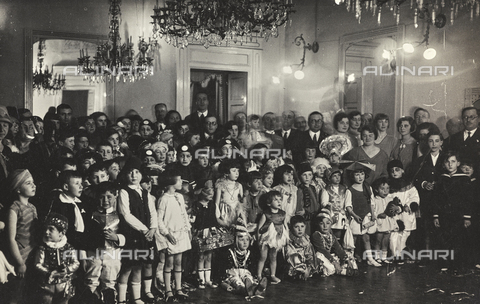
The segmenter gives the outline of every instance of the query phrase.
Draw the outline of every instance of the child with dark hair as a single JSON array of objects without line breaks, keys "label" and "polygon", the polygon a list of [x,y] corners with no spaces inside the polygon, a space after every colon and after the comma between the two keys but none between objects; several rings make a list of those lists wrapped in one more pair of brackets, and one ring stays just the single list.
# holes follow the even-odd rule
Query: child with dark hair
[{"label": "child with dark hair", "polygon": [[247,227],[249,231],[254,231],[257,227],[262,211],[259,205],[259,200],[261,195],[265,193],[262,186],[262,175],[257,171],[248,172],[248,180],[247,184],[249,189],[245,191],[244,202],[245,210],[247,221]]},{"label": "child with dark hair", "polygon": [[312,243],[315,249],[317,258],[323,263],[320,267],[319,271],[325,276],[330,276],[334,274],[353,276],[356,271],[356,263],[347,254],[339,243],[337,239],[332,233],[331,228],[333,221],[331,212],[327,209],[323,209],[317,216],[315,220],[315,224],[318,230],[312,234]]},{"label": "child with dark hair", "polygon": [[[190,222],[188,217],[184,200],[182,195],[178,192],[182,187],[182,179],[179,171],[169,171],[164,173],[164,177],[161,183],[165,188],[165,193],[160,199],[157,211],[158,217],[158,228],[161,235],[167,239],[166,247],[162,248],[163,246],[158,248],[160,251],[166,249],[165,255],[166,257],[165,265],[163,269],[164,280],[166,295],[165,302],[171,302],[175,300],[187,299],[188,295],[182,291],[182,253],[191,249]],[[171,276],[172,269],[174,273],[175,287],[175,297],[172,290],[172,274]]]},{"label": "child with dark hair", "polygon": [[300,215],[296,215],[290,219],[290,241],[285,248],[285,257],[288,263],[288,276],[289,276],[295,279],[301,279],[306,280],[318,271],[319,264],[315,254],[315,251],[310,241],[310,238],[306,232],[306,219]]},{"label": "child with dark hair", "polygon": [[[404,175],[403,165],[400,160],[392,160],[387,165],[389,177],[390,192],[392,197],[397,197],[402,205],[403,211],[399,217],[399,220],[403,221],[405,227],[403,231],[390,234],[390,243],[397,243],[397,251],[404,250],[407,246],[407,241],[411,233],[416,230],[416,214],[418,213],[419,209],[420,198],[417,190],[413,185],[407,181]],[[399,252],[393,252],[398,258]]]},{"label": "child with dark hair", "polygon": [[473,264],[470,248],[473,237],[472,228],[472,214],[474,210],[474,202],[472,185],[469,177],[465,174],[458,172],[461,162],[457,153],[450,152],[445,155],[443,164],[446,173],[441,175],[434,189],[434,201],[433,216],[436,236],[439,242],[439,248],[444,249],[455,250],[455,259],[450,260],[449,267],[454,267],[456,271],[463,273],[470,271]]},{"label": "child with dark hair", "polygon": [[109,142],[105,140],[99,143],[96,148],[96,152],[102,156],[103,161],[109,160],[114,158],[113,149],[113,147],[110,142]]},{"label": "child with dark hair", "polygon": [[306,162],[300,164],[298,168],[298,172],[300,179],[300,183],[298,187],[298,201],[296,214],[303,216],[305,220],[306,230],[306,234],[309,235],[313,232],[311,228],[311,220],[315,217],[317,213],[320,209],[320,204],[318,195],[315,188],[312,184],[313,180],[313,170],[310,164]]},{"label": "child with dark hair", "polygon": [[238,162],[234,160],[225,160],[222,164],[220,168],[224,178],[217,180],[215,187],[216,191],[216,195],[215,199],[217,220],[221,227],[230,227],[237,222],[237,218],[241,217],[246,223],[246,219],[243,208],[241,204],[244,195],[243,191],[243,187],[238,181],[240,166]]},{"label": "child with dark hair", "polygon": [[92,217],[86,222],[87,229],[86,236],[89,240],[87,251],[87,256],[91,258],[84,260],[86,289],[82,294],[83,303],[94,303],[99,300],[96,296],[98,287],[101,287],[98,291],[103,299],[103,303],[108,304],[115,304],[116,285],[117,277],[121,268],[121,261],[120,256],[121,248],[126,244],[126,239],[122,232],[125,228],[125,222],[120,219],[119,215],[115,209],[119,190],[117,185],[108,181],[103,181],[96,186],[94,195],[96,210],[92,213]]},{"label": "child with dark hair", "polygon": [[337,167],[334,167],[330,169],[326,169],[324,173],[325,177],[329,182],[321,194],[321,204],[322,208],[326,208],[332,211],[333,216],[332,231],[335,236],[340,240],[343,236],[346,228],[347,222],[346,209],[346,198],[347,188],[341,183],[343,171]]},{"label": "child with dark hair", "polygon": [[290,218],[295,215],[297,211],[297,206],[302,203],[298,203],[298,188],[294,184],[294,170],[291,166],[287,165],[282,165],[276,170],[274,174],[273,189],[280,192],[282,196],[282,201],[280,209],[286,212],[286,222],[289,223]]},{"label": "child with dark hair", "polygon": [[376,254],[376,262],[388,263],[387,252],[389,248],[390,238],[390,234],[395,231],[398,231],[398,226],[394,217],[394,215],[390,216],[387,216],[387,204],[391,201],[393,197],[390,193],[390,188],[388,180],[385,176],[374,181],[372,185],[374,196],[372,199],[372,209],[373,217],[376,218],[377,230],[375,236],[376,240],[374,247]]},{"label": "child with dark hair", "polygon": [[264,211],[258,225],[257,238],[260,249],[260,259],[258,263],[257,276],[259,280],[261,278],[267,255],[270,260],[270,280],[272,284],[277,284],[282,281],[276,276],[277,257],[277,253],[285,247],[289,241],[287,223],[287,215],[285,211],[281,209],[282,203],[282,194],[278,191],[273,190],[262,195],[260,202],[261,207]]},{"label": "child with dark hair", "polygon": [[[140,186],[143,175],[141,171],[141,160],[135,157],[131,157],[126,163],[120,174],[121,188],[118,200],[118,210],[125,220],[129,228],[126,232],[127,241],[125,248],[132,250],[143,250],[152,252],[155,245],[154,238],[158,226],[155,208],[155,198]],[[120,303],[126,301],[127,284],[131,273],[132,276],[131,283],[132,292],[131,296],[135,303],[141,303],[141,291],[142,269],[143,267],[143,276],[144,298],[148,303],[153,303],[154,299],[151,288],[152,284],[152,262],[151,255],[145,258],[136,260],[128,259],[124,259],[118,280],[118,299]]]},{"label": "child with dark hair", "polygon": [[36,251],[34,263],[38,281],[37,280],[36,292],[34,295],[35,301],[43,304],[58,303],[68,303],[69,299],[74,295],[74,288],[72,284],[72,277],[78,268],[80,264],[77,258],[77,252],[67,241],[66,231],[68,230],[68,219],[61,214],[51,213],[45,222],[45,232],[42,245]]},{"label": "child with dark hair", "polygon": [[[193,225],[195,238],[197,239],[197,243],[205,243],[201,240],[208,240],[215,236],[216,232],[216,228],[218,225],[215,213],[215,204],[213,200],[214,194],[213,188],[203,188],[201,192],[198,196],[198,200],[194,204],[193,209],[193,213],[195,217],[195,221]],[[205,289],[206,286],[213,288],[219,287],[211,280],[212,258],[213,249],[214,250],[218,248],[213,242],[210,246],[198,246],[197,251],[198,251],[197,270],[199,282],[198,289]]]},{"label": "child with dark hair", "polygon": [[[352,167],[347,167],[347,171],[353,183],[348,189],[346,196],[346,209],[350,217],[350,227],[352,231],[355,243],[358,237],[361,236],[364,248],[367,254],[367,263],[371,266],[379,267],[382,265],[374,260],[374,256],[371,249],[370,236],[368,232],[373,233],[376,231],[372,226],[368,227],[364,224],[364,220],[372,214],[371,207],[371,202],[373,194],[370,186],[365,182],[366,174],[369,170],[360,163],[354,163]],[[371,218],[370,223],[374,224],[375,218]],[[368,228],[373,228],[369,232]]]}]

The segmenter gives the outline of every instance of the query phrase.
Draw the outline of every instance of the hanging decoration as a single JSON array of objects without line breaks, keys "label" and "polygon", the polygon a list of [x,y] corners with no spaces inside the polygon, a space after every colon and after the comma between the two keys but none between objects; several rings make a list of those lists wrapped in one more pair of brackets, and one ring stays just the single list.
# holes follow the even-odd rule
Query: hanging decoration
[{"label": "hanging decoration", "polygon": [[[415,27],[418,27],[418,19],[424,9],[428,10],[435,25],[439,28],[443,27],[447,22],[447,15],[449,14],[451,24],[453,25],[455,19],[460,9],[469,10],[471,21],[475,17],[480,17],[480,0],[410,0],[410,9],[413,9],[414,21]],[[344,4],[348,12],[352,11],[360,24],[363,15],[370,14],[377,17],[377,23],[381,25],[382,15],[392,14],[397,26],[400,22],[400,6],[407,0],[335,0],[336,5]]]},{"label": "hanging decoration", "polygon": [[46,42],[43,38],[39,41],[39,45],[37,57],[37,65],[33,74],[33,90],[39,93],[43,90],[44,94],[55,94],[59,91],[65,88],[66,84],[65,76],[57,74],[53,75],[53,65],[50,71],[48,66],[44,65],[44,61],[46,54]]},{"label": "hanging decoration", "polygon": [[207,49],[210,45],[218,46],[223,44],[252,42],[254,38],[278,37],[278,27],[285,25],[290,19],[290,14],[294,13],[292,0],[179,0],[165,1],[164,6],[159,6],[158,0],[153,10],[153,39],[164,39],[167,43],[176,47],[184,48],[193,41],[200,43]]},{"label": "hanging decoration", "polygon": [[134,44],[131,35],[127,40],[127,42],[122,44],[119,29],[121,18],[120,0],[110,0],[109,17],[110,15],[110,31],[108,35],[108,41],[103,44],[98,45],[92,61],[87,50],[80,49],[80,56],[78,59],[78,66],[80,73],[91,82],[104,82],[114,77],[118,83],[120,80],[133,82],[140,79],[144,79],[149,75],[153,75],[153,65],[152,50],[157,45],[150,40],[147,42],[143,37],[139,37],[138,47],[139,52],[136,57],[134,53]]}]

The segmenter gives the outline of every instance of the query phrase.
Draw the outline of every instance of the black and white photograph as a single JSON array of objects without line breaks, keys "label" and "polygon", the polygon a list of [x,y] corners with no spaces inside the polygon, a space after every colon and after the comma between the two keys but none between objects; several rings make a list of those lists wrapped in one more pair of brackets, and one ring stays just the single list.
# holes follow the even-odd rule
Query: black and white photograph
[{"label": "black and white photograph", "polygon": [[480,303],[480,19],[480,0],[0,0],[0,149],[0,304],[145,304],[176,303],[214,304],[229,303]]}]

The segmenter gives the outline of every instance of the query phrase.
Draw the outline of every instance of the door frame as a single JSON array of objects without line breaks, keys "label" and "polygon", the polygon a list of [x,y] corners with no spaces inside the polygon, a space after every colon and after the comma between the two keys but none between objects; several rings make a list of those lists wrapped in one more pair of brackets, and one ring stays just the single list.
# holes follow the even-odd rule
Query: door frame
[{"label": "door frame", "polygon": [[177,54],[177,63],[176,110],[184,117],[190,114],[190,69],[196,69],[213,70],[239,72],[247,72],[247,115],[261,112],[261,73],[262,49],[258,48],[222,47],[210,47],[207,49],[201,45],[190,45],[184,49],[178,49]]}]

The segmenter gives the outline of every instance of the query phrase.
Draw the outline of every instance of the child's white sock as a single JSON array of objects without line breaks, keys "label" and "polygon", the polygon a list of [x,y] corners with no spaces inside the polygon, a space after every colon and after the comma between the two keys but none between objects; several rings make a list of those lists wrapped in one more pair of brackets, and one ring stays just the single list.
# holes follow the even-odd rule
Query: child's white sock
[{"label": "child's white sock", "polygon": [[386,260],[387,256],[387,250],[383,250],[382,253],[382,260]]},{"label": "child's white sock", "polygon": [[147,293],[151,293],[152,278],[151,277],[148,279],[144,278],[143,280],[144,288],[144,292]]},{"label": "child's white sock", "polygon": [[128,285],[125,283],[118,283],[118,301],[121,302],[125,302],[126,300],[126,296]]},{"label": "child's white sock", "polygon": [[210,282],[211,280],[211,269],[205,269],[205,280],[206,282]]},{"label": "child's white sock", "polygon": [[198,269],[198,273],[199,279],[202,281],[200,282],[206,283],[205,276],[205,270],[203,269]]},{"label": "child's white sock", "polygon": [[141,299],[141,282],[131,282],[132,294],[132,302],[133,300],[135,304],[144,304],[144,303]]}]

